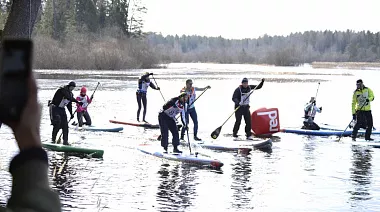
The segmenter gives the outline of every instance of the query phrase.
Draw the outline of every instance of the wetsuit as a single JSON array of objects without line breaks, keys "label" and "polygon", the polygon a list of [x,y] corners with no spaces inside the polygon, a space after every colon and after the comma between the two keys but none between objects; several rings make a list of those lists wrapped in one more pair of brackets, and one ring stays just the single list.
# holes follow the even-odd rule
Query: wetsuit
[{"label": "wetsuit", "polygon": [[252,135],[251,128],[251,116],[249,102],[250,104],[250,97],[246,98],[248,96],[252,89],[253,89],[257,86],[256,90],[262,88],[263,84],[259,85],[261,86],[254,85],[250,85],[246,88],[245,88],[241,85],[237,88],[235,90],[232,97],[232,101],[236,104],[234,106],[235,110],[240,104],[240,108],[235,112],[235,117],[236,119],[233,130],[233,137],[238,137],[237,134],[241,124],[241,120],[243,116],[246,124],[245,128],[246,136],[249,137]]},{"label": "wetsuit", "polygon": [[[92,123],[90,116],[88,112],[87,107],[92,101],[93,100],[86,95],[84,96],[80,95],[75,99],[78,101],[83,103],[83,105],[82,106],[78,104],[77,103],[77,108],[76,113],[77,111],[78,126],[81,127],[84,125],[82,124],[89,125],[89,127]],[[83,121],[83,117],[84,117],[86,121],[84,124]]]},{"label": "wetsuit", "polygon": [[63,137],[63,143],[64,145],[68,145],[68,131],[69,133],[67,116],[66,113],[65,108],[66,106],[69,111],[72,117],[73,116],[72,109],[72,104],[70,103],[74,102],[79,103],[74,97],[72,92],[69,90],[68,85],[59,88],[56,92],[52,100],[49,105],[50,112],[50,116],[53,127],[52,136],[52,141],[55,142],[56,138],[57,135],[59,130],[62,129]]},{"label": "wetsuit", "polygon": [[352,139],[355,140],[359,129],[362,127],[366,126],[365,139],[368,140],[374,140],[370,138],[370,137],[372,133],[373,123],[373,119],[371,111],[371,107],[370,102],[374,100],[374,95],[372,90],[365,86],[361,89],[356,89],[353,94],[352,101],[352,109],[353,119],[356,119],[357,121],[353,129],[352,135]]},{"label": "wetsuit", "polygon": [[168,138],[169,136],[168,131],[170,131],[172,135],[172,142],[174,149],[175,153],[179,144],[179,135],[175,118],[177,114],[181,113],[182,119],[183,126],[187,126],[183,120],[186,120],[185,115],[185,106],[184,104],[180,102],[178,97],[175,97],[170,100],[166,103],[164,104],[162,109],[159,113],[158,118],[162,138],[161,139],[161,145],[167,152],[168,142]]},{"label": "wetsuit", "polygon": [[142,103],[144,108],[143,115],[143,121],[145,121],[145,119],[147,108],[147,97],[146,99],[147,91],[148,87],[158,90],[158,89],[151,81],[150,83],[150,79],[146,79],[149,77],[149,74],[148,74],[141,76],[141,77],[138,81],[138,88],[136,92],[136,97],[138,105],[137,116],[137,120],[139,121],[140,114],[141,108],[141,103]]},{"label": "wetsuit", "polygon": [[314,117],[315,119],[316,112],[321,113],[322,109],[321,106],[319,109],[315,104],[315,102],[310,102],[305,106],[304,110],[305,114],[304,116],[305,120],[304,120],[302,129],[315,130],[320,130],[320,128],[314,121]]}]

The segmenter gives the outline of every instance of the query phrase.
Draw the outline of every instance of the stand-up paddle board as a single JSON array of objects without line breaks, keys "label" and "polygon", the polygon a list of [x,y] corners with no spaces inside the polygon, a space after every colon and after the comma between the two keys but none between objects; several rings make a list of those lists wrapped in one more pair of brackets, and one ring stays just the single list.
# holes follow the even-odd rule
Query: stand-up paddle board
[{"label": "stand-up paddle board", "polygon": [[114,120],[109,120],[110,123],[119,124],[134,126],[148,128],[155,129],[159,129],[159,125],[157,124],[152,124],[144,122],[126,122]]},{"label": "stand-up paddle board", "polygon": [[146,154],[156,156],[154,157],[163,158],[169,160],[178,161],[192,164],[209,166],[215,168],[221,168],[224,164],[220,161],[216,159],[212,159],[196,153],[194,154],[185,153],[185,152],[179,154],[170,152],[166,153],[164,151],[161,146],[145,144],[141,144],[136,148],[140,151]]},{"label": "stand-up paddle board", "polygon": [[84,125],[82,127],[78,127],[76,123],[72,124],[70,124],[70,127],[76,130],[81,131],[95,131],[112,132],[119,132],[123,130],[123,127],[115,127],[107,126],[99,127],[91,125],[92,126]]},{"label": "stand-up paddle board", "polygon": [[[267,140],[262,139],[252,140],[240,139],[242,140],[228,141],[212,141],[214,140],[206,141],[191,141],[191,143],[195,146],[197,145],[203,148],[222,151],[245,151],[243,152],[254,150],[256,149],[261,150],[270,150],[272,147],[272,140],[270,139],[265,139]],[[183,140],[182,140],[180,145],[184,145],[188,146],[188,142]]]},{"label": "stand-up paddle board", "polygon": [[70,146],[68,145],[59,144],[47,143],[42,143],[42,147],[43,147],[49,150],[60,152],[65,152],[75,154],[81,154],[95,158],[102,158],[104,153],[104,151],[103,150],[87,148]]}]

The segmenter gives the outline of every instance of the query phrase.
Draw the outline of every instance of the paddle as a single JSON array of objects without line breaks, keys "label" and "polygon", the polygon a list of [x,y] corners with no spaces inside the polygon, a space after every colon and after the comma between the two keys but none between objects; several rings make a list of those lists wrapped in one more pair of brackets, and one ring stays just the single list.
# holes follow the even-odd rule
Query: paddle
[{"label": "paddle", "polygon": [[[100,84],[100,83],[99,81],[96,87],[91,96],[93,98],[94,95],[97,89]],[[58,144],[60,144],[62,135],[63,135],[63,132],[61,132],[61,133],[58,140],[55,142]],[[74,117],[75,113],[76,115],[76,110],[73,115],[73,118],[72,118],[68,121],[68,125],[69,124]]]},{"label": "paddle", "polygon": [[[195,103],[205,92],[208,88],[207,88],[194,100],[195,101],[191,103],[188,107],[189,107]],[[178,131],[181,129],[182,125],[179,125],[178,123],[177,127]],[[161,140],[161,136],[162,137],[160,134],[157,138],[157,140]],[[178,120],[178,119],[181,115],[177,117],[176,120]]]},{"label": "paddle", "polygon": [[[161,91],[161,88],[159,91],[164,101],[165,103],[166,101]],[[153,75],[152,76],[153,80],[154,80],[157,87],[159,87],[158,84],[155,79]]]},{"label": "paddle", "polygon": [[[318,85],[316,93],[314,100],[315,102],[317,99],[318,92],[319,90],[320,82],[318,82]],[[311,109],[311,114],[312,114],[314,109],[315,103],[313,103],[313,105]]]},{"label": "paddle", "polygon": [[[205,90],[192,102],[188,107],[192,106],[205,92],[208,88],[205,88]],[[178,118],[181,116],[179,116],[175,119],[178,120]]]},{"label": "paddle", "polygon": [[[188,143],[189,147],[190,155],[192,154],[191,151],[191,146],[189,138],[189,133],[188,124],[186,124],[186,128],[187,134]],[[185,114],[187,112],[187,108],[185,105]]]},{"label": "paddle", "polygon": [[[219,135],[223,126],[230,118],[240,107],[240,104],[227,119],[221,126],[216,129],[211,133],[211,137],[214,139],[216,139]],[[255,91],[257,87],[261,87],[264,82],[264,79],[262,79],[261,83],[254,88],[244,100],[243,102],[249,98],[251,94]]]},{"label": "paddle", "polygon": [[[352,121],[354,121],[354,119],[352,119],[349,123],[347,127],[345,129],[341,134],[339,137],[338,141],[338,143],[345,132],[346,132],[350,125],[351,125]],[[367,104],[364,103],[360,108],[358,111],[357,110],[355,114],[356,116],[358,112],[359,111]]]}]

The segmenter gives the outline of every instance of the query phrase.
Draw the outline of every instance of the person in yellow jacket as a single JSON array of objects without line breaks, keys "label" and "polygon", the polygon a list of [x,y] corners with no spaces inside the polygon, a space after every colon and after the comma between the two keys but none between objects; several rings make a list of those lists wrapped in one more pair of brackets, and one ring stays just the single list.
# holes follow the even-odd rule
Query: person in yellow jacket
[{"label": "person in yellow jacket", "polygon": [[370,138],[372,131],[373,124],[373,120],[371,111],[371,107],[370,102],[374,100],[374,95],[372,90],[364,85],[362,80],[360,79],[356,81],[356,84],[357,88],[354,92],[352,99],[352,108],[353,120],[357,120],[353,130],[352,135],[352,140],[355,142],[358,131],[362,126],[366,126],[365,140],[372,140],[374,139]]}]

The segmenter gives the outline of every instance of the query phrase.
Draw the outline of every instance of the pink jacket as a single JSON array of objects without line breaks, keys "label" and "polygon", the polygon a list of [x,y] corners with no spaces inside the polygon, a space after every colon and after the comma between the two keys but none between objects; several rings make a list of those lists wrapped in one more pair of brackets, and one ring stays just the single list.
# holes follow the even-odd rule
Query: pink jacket
[{"label": "pink jacket", "polygon": [[79,95],[76,99],[77,100],[84,103],[83,104],[81,107],[77,102],[77,108],[76,112],[80,112],[87,111],[87,107],[92,101],[87,95],[83,97]]}]

